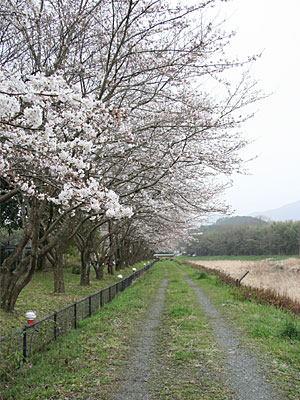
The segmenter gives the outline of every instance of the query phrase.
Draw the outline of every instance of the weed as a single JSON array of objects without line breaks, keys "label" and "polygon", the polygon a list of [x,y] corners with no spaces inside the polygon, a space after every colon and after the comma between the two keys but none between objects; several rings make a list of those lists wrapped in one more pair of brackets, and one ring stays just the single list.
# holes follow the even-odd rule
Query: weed
[{"label": "weed", "polygon": [[199,274],[197,279],[208,279],[208,274],[205,272],[203,271],[202,270]]},{"label": "weed", "polygon": [[179,306],[174,306],[172,310],[171,310],[169,315],[170,315],[171,318],[180,318],[184,316],[192,314],[191,313],[191,309],[187,306],[181,305],[177,305]]}]

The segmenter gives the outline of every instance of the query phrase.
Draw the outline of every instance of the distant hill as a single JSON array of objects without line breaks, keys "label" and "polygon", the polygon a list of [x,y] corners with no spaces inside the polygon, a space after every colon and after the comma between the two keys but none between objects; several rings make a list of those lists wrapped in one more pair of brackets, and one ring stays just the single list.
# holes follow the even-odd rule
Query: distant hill
[{"label": "distant hill", "polygon": [[240,225],[249,226],[256,226],[265,225],[266,223],[265,221],[259,218],[248,216],[234,216],[232,217],[225,217],[221,218],[216,221],[215,225],[223,225],[242,226]]},{"label": "distant hill", "polygon": [[285,221],[289,220],[298,221],[300,220],[300,199],[299,201],[285,205],[279,208],[265,211],[252,213],[251,216],[256,217],[265,217],[274,221]]},{"label": "distant hill", "polygon": [[199,233],[199,232],[203,233],[211,231],[225,231],[233,227],[237,227],[241,226],[244,227],[257,226],[268,225],[268,222],[260,218],[253,217],[247,216],[233,216],[231,217],[224,217],[220,218],[215,222],[211,224],[203,225],[194,228],[189,230],[190,234],[194,235]]}]

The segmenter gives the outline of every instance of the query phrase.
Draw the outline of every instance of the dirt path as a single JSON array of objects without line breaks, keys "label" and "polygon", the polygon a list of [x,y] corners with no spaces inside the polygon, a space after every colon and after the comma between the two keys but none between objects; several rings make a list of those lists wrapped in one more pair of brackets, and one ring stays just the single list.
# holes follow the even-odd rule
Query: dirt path
[{"label": "dirt path", "polygon": [[197,285],[182,272],[183,275],[188,284],[194,289],[200,306],[208,316],[217,342],[224,352],[227,366],[226,370],[229,383],[235,394],[234,396],[235,400],[275,400],[278,398],[266,381],[263,370],[259,367],[256,358],[243,349],[237,332],[230,328],[218,311],[210,302],[206,295],[200,289]]},{"label": "dirt path", "polygon": [[133,353],[127,364],[125,375],[121,382],[119,392],[115,394],[111,397],[111,400],[144,400],[153,399],[153,394],[149,388],[148,384],[151,380],[153,373],[151,367],[155,353],[158,328],[159,327],[162,315],[166,293],[166,289],[168,282],[167,278],[162,281],[161,286],[157,292],[154,303],[152,305],[147,317],[142,323],[138,337],[134,345]]},{"label": "dirt path", "polygon": [[[162,354],[158,340],[159,331],[163,331],[163,317],[167,293],[168,279],[164,278],[146,317],[138,328],[137,339],[132,346],[132,354],[125,366],[123,378],[119,382],[119,390],[111,395],[110,400],[144,400],[203,399],[266,400],[277,400],[278,398],[266,381],[263,370],[261,370],[255,357],[243,348],[237,332],[228,326],[228,322],[222,317],[216,308],[212,305],[207,297],[192,280],[187,277],[179,267],[179,280],[186,281],[187,285],[195,292],[199,307],[208,319],[215,342],[214,349],[219,348],[224,355],[224,360],[217,366],[212,364],[207,372],[204,360],[198,359],[197,368],[180,368],[174,364],[168,368],[168,347],[163,347],[164,351]],[[207,377],[213,386],[220,385],[220,374],[224,385],[217,397],[213,397],[213,389],[206,390],[205,385]],[[180,393],[173,388],[167,396],[168,390],[177,380],[187,385]],[[192,390],[194,395],[187,395],[187,390]],[[164,386],[164,391],[160,391],[159,385]]]}]

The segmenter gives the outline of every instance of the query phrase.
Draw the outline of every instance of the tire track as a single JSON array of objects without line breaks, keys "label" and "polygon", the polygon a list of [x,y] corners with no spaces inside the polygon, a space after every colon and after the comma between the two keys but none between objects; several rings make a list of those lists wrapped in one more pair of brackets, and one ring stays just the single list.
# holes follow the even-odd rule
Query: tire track
[{"label": "tire track", "polygon": [[208,317],[210,322],[217,342],[225,354],[225,361],[227,365],[227,376],[230,386],[235,394],[235,400],[278,400],[278,396],[266,381],[264,372],[259,366],[256,358],[249,354],[241,345],[238,333],[229,327],[216,308],[212,305],[207,297],[196,284],[189,278],[185,274],[180,268],[178,268],[181,272],[189,285],[193,288],[196,294],[199,305]]},{"label": "tire track", "polygon": [[134,347],[132,355],[128,361],[125,375],[122,380],[119,391],[111,397],[111,400],[148,400],[153,399],[153,395],[147,384],[153,379],[152,365],[156,349],[156,343],[158,332],[158,328],[161,322],[164,306],[166,294],[166,289],[168,284],[168,280],[166,277],[162,282],[160,287],[156,293],[155,300],[147,314],[147,318],[142,321],[140,330],[136,336],[137,338]]}]

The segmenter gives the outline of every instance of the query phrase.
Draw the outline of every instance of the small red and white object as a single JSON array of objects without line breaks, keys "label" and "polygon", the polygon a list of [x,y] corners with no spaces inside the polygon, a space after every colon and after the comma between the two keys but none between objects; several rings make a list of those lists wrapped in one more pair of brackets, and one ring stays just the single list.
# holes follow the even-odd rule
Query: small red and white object
[{"label": "small red and white object", "polygon": [[25,313],[25,317],[27,320],[27,324],[29,325],[33,323],[36,318],[36,313],[33,311],[28,311]]}]

